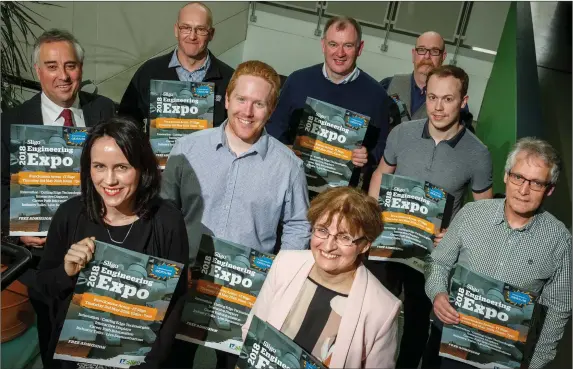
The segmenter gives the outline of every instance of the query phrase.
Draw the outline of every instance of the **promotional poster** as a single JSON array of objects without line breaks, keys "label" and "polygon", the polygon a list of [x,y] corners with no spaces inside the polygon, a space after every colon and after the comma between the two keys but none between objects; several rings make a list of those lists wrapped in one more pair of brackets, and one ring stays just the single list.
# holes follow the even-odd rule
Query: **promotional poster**
[{"label": "promotional poster", "polygon": [[352,150],[361,146],[369,123],[370,117],[309,97],[307,97],[292,150],[303,160],[308,187],[311,198],[322,192],[328,188],[348,185],[354,169],[352,162]]},{"label": "promotional poster", "polygon": [[460,315],[460,323],[456,325],[444,325],[440,348],[440,356],[459,361],[481,368],[520,368],[523,360],[526,343],[532,322],[537,295],[508,284],[473,272],[458,264],[455,270],[451,282],[450,295],[449,300]]},{"label": "promotional poster", "polygon": [[440,188],[428,182],[415,180],[408,177],[388,174],[383,174],[378,202],[381,209],[384,226],[384,230],[372,244],[369,254],[369,260],[386,260],[403,263],[423,273],[424,259],[433,249],[433,236],[449,219],[453,202],[453,197]]},{"label": "promotional poster", "polygon": [[60,205],[69,199],[80,194],[80,160],[83,144],[87,136],[86,128],[38,125],[12,125],[9,150],[10,154],[10,236],[46,236],[53,216]]},{"label": "promotional poster", "polygon": [[123,368],[128,368],[142,363],[151,349],[164,318],[182,271],[182,264],[143,254],[95,240],[96,247],[93,259],[80,273],[54,355],[56,359]]},{"label": "promotional poster", "polygon": [[176,337],[179,339],[238,355],[242,346],[241,327],[245,323],[266,278],[275,256],[257,251],[253,249],[203,234],[195,265],[191,270],[192,280],[188,293],[182,317],[182,325]]},{"label": "promotional poster", "polygon": [[261,320],[255,315],[252,320],[243,346],[236,365],[236,369],[248,369],[252,368],[263,369],[326,369],[326,367],[317,359],[304,350],[284,334],[269,324]]},{"label": "promotional poster", "polygon": [[201,130],[213,127],[214,99],[214,83],[208,82],[194,82],[163,80],[150,80],[150,126],[149,131],[152,148],[157,157],[160,168],[164,169],[168,156],[177,139],[185,135]]}]

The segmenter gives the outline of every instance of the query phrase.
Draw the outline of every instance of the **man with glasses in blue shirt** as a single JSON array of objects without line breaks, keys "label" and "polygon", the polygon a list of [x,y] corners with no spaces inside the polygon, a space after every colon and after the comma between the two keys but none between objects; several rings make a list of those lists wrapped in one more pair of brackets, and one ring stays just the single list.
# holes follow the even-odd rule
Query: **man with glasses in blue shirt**
[{"label": "man with glasses in blue shirt", "polygon": [[[398,106],[401,118],[401,122],[407,121],[427,118],[425,103],[426,101],[426,79],[430,71],[442,65],[447,56],[444,39],[441,35],[433,31],[428,31],[419,36],[415,46],[412,50],[412,60],[414,67],[412,74],[398,74],[384,79],[380,82],[393,101]],[[473,132],[471,125],[472,118],[467,105],[461,111],[462,114],[461,119],[465,126]],[[394,122],[393,126],[400,123],[400,122]]]},{"label": "man with glasses in blue shirt", "polygon": [[215,31],[213,27],[212,14],[210,8],[199,2],[190,2],[180,9],[177,21],[174,26],[174,33],[178,43],[177,48],[173,51],[146,61],[135,73],[122,98],[118,111],[119,115],[130,116],[143,125],[147,124],[149,117],[150,80],[154,79],[159,80],[175,80],[195,82],[215,82],[215,96],[213,126],[217,127],[228,117],[224,104],[224,97],[227,86],[234,70],[214,56],[208,49],[209,42],[213,39]]}]

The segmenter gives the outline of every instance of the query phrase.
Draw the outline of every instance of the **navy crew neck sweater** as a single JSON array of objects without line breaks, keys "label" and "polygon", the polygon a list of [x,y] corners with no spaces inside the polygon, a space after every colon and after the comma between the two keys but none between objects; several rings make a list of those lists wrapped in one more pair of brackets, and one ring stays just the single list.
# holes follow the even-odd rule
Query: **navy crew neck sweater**
[{"label": "navy crew neck sweater", "polygon": [[381,85],[374,79],[362,70],[356,80],[343,84],[336,84],[323,77],[322,63],[293,72],[287,79],[282,88],[278,104],[266,126],[267,132],[285,144],[289,145],[293,144],[297,128],[307,96],[366,115],[371,118],[364,142],[364,146],[369,150],[369,165],[377,165],[383,154],[389,129],[387,99],[387,94]]}]

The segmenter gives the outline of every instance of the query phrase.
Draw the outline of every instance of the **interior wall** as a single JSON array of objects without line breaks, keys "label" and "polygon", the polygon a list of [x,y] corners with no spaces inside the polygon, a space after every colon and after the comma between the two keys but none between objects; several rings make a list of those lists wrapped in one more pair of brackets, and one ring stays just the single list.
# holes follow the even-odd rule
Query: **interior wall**
[{"label": "interior wall", "polygon": [[[257,3],[256,8],[256,22],[249,21],[243,56],[244,60],[253,59],[261,60],[273,66],[279,73],[287,76],[294,71],[324,61],[320,43],[321,37],[314,34],[317,24],[317,16],[303,14],[266,5]],[[406,36],[394,33],[390,33],[387,52],[383,52],[379,49],[384,40],[385,31],[364,26],[363,31],[364,49],[358,60],[359,67],[378,80],[400,73],[412,73],[412,64],[411,51],[415,42],[415,37]],[[483,55],[464,49],[457,58],[457,65],[464,69],[470,77],[469,90],[469,104],[475,120],[478,120],[484,93],[493,65],[493,55]],[[447,45],[448,56],[445,63],[450,63],[454,54],[455,46]],[[482,12],[478,12],[478,16],[483,16],[485,22],[489,21]],[[321,23],[321,29],[325,24],[324,18]]]},{"label": "interior wall", "polygon": [[[62,2],[55,1],[52,6],[29,2],[25,4],[43,17],[34,17],[44,29],[56,27],[65,29],[74,34],[86,51],[83,80],[91,80],[98,88],[99,93],[119,102],[128,83],[139,66],[148,59],[168,52],[174,49],[176,45],[174,26],[178,11],[187,1],[165,2],[109,2],[105,1],[87,2],[80,1]],[[242,60],[242,51],[247,31],[248,1],[227,2],[211,1],[204,3],[212,9],[214,26],[216,31],[214,40],[210,44],[210,50],[217,56],[234,67]],[[28,46],[28,53],[31,61],[32,49]],[[27,77],[36,80],[36,76],[30,73]],[[42,31],[38,28],[34,28],[38,36]]]}]

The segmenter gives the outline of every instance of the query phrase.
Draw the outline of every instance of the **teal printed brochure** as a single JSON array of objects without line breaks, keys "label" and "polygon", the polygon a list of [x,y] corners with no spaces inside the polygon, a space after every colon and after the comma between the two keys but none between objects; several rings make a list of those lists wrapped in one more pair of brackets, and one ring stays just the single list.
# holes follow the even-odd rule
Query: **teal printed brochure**
[{"label": "teal printed brochure", "polygon": [[254,315],[237,363],[236,369],[248,369],[252,368],[263,369],[276,369],[280,368],[291,369],[326,369],[327,367],[318,359],[307,352],[299,346],[287,336],[269,324],[263,321]]},{"label": "teal printed brochure", "polygon": [[143,363],[154,343],[181,275],[183,264],[140,253],[95,240],[95,252],[93,258],[80,273],[57,345],[54,356],[55,359],[120,368],[126,368]]},{"label": "teal printed brochure", "polygon": [[307,98],[297,130],[297,134],[292,150],[303,160],[309,192],[311,198],[331,187],[348,186],[354,167],[352,163],[352,150],[362,145],[370,119],[369,117],[353,111],[312,98]]},{"label": "teal printed brochure", "polygon": [[458,264],[452,276],[449,300],[460,315],[460,323],[456,325],[444,325],[440,348],[440,356],[459,361],[480,368],[519,368],[523,366],[528,336],[533,325],[534,310],[536,306],[537,294],[525,290],[474,272]]},{"label": "teal printed brochure", "polygon": [[397,175],[383,174],[378,202],[381,209],[384,226],[384,230],[372,244],[369,254],[369,260],[386,260],[405,264],[423,273],[424,259],[434,248],[433,237],[443,225],[445,220],[449,220],[454,198],[442,189],[428,182]]},{"label": "teal printed brochure", "polygon": [[80,160],[83,144],[87,136],[86,128],[38,125],[11,125],[9,151],[10,159],[10,236],[46,236],[53,216],[60,205],[69,199],[80,194]]},{"label": "teal printed brochure", "polygon": [[164,169],[167,159],[176,140],[185,135],[201,130],[213,127],[214,99],[214,82],[195,82],[164,80],[150,80],[150,123],[149,131],[152,148],[157,157],[160,169]]},{"label": "teal printed brochure", "polygon": [[224,240],[203,234],[195,265],[191,270],[192,283],[189,287],[186,303],[182,316],[183,323],[180,328],[176,337],[179,339],[238,355],[242,346],[241,328],[250,312],[262,287],[275,256]]}]

